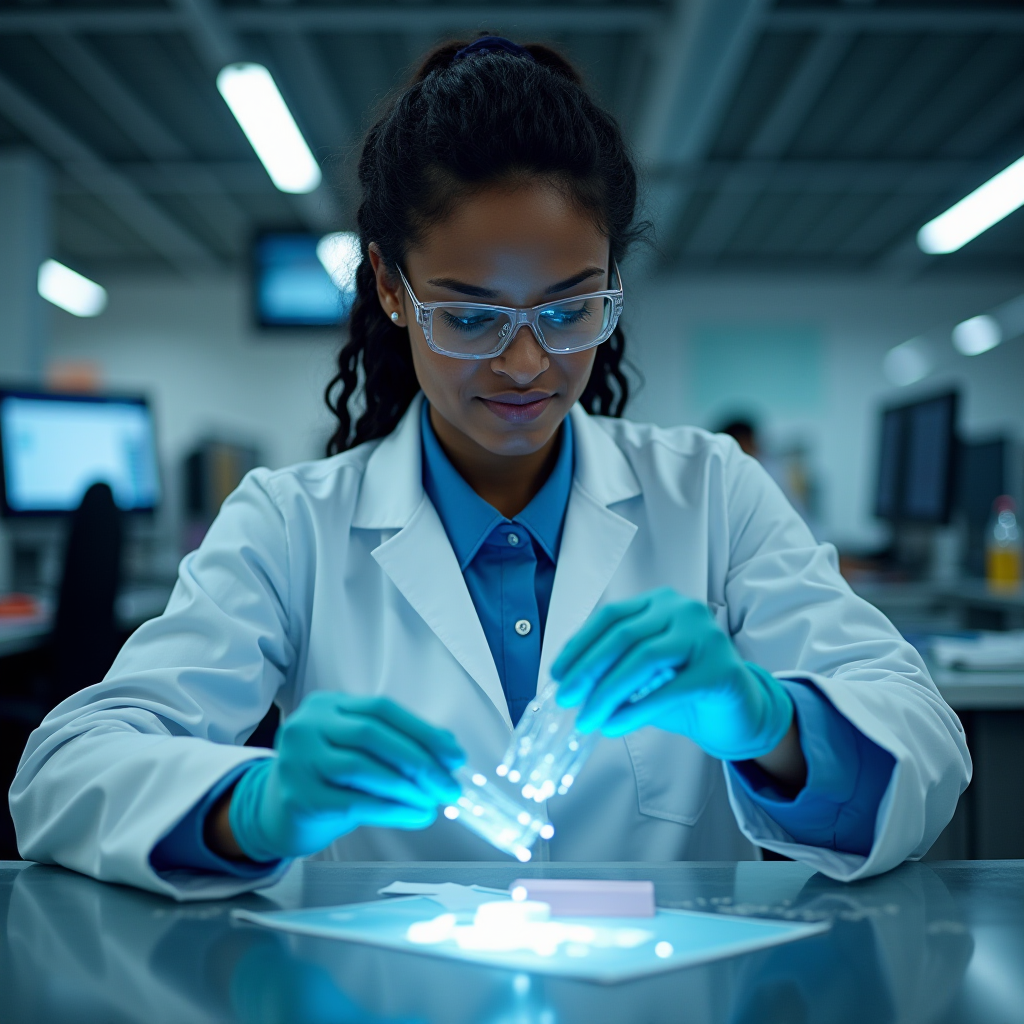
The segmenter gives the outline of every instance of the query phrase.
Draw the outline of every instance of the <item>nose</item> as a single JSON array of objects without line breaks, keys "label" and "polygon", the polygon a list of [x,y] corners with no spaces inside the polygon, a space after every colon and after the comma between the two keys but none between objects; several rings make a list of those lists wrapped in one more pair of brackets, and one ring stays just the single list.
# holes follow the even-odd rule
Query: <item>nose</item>
[{"label": "nose", "polygon": [[492,361],[492,368],[495,372],[509,377],[515,384],[522,386],[530,383],[548,369],[550,362],[548,355],[541,346],[532,326],[524,323],[518,329],[512,341],[503,353]]}]

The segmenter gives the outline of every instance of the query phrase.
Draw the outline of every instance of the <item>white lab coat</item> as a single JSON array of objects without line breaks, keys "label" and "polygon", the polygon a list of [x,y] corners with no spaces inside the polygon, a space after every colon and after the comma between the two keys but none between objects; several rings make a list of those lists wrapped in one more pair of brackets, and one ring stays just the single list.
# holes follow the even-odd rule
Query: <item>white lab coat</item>
[{"label": "white lab coat", "polygon": [[[154,846],[228,769],[268,752],[241,746],[275,700],[285,716],[313,689],[387,696],[429,721],[453,730],[474,765],[493,768],[507,747],[512,725],[492,656],[442,523],[421,484],[419,397],[391,435],[340,455],[278,471],[256,470],[227,501],[199,550],[184,558],[166,613],[142,626],[126,644],[104,681],[74,695],[51,712],[29,741],[10,795],[22,856],[187,899],[227,896],[260,883],[188,872],[155,873],[147,860]],[[972,770],[961,724],[939,695],[917,654],[878,611],[854,595],[836,571],[834,548],[816,542],[765,472],[730,439],[691,428],[666,429],[589,416],[578,406],[573,409],[575,468],[541,655],[542,686],[556,654],[596,607],[665,585],[708,604],[742,656],[783,677],[810,681],[859,729],[897,759],[878,814],[874,846],[867,857],[799,845],[692,741],[650,726],[622,739],[602,739],[570,793],[547,803],[556,834],[544,856],[565,861],[750,859],[755,844],[799,859],[837,879],[850,880],[881,872],[926,851],[950,818]],[[480,860],[503,856],[456,823],[443,818],[423,832],[362,828],[338,840],[322,856],[344,860]]]}]

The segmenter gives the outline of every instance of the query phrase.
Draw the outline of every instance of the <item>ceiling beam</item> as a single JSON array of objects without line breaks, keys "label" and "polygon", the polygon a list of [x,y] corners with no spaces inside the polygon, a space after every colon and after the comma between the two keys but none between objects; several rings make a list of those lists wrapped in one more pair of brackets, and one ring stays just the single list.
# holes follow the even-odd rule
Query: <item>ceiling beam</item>
[{"label": "ceiling beam", "polygon": [[307,35],[296,30],[287,30],[270,36],[268,43],[286,82],[291,82],[299,111],[322,142],[335,150],[347,146],[355,136],[355,126],[342,105],[319,53]]},{"label": "ceiling beam", "polygon": [[[649,170],[676,163],[691,164],[700,162],[713,136],[753,44],[768,0],[676,0],[672,26],[661,35],[658,65],[651,82],[646,118],[641,127],[638,146]],[[645,214],[658,231],[657,247],[649,256],[665,256],[694,189],[684,178],[671,182],[662,179],[648,190]]]},{"label": "ceiling beam", "polygon": [[[830,30],[819,35],[808,47],[793,73],[746,148],[747,160],[779,158],[792,142],[813,106],[849,49],[853,37],[848,33]],[[687,255],[717,256],[728,246],[761,193],[765,178],[745,165],[728,177],[684,242]]]},{"label": "ceiling beam", "polygon": [[[850,190],[877,193],[902,189],[929,194],[962,187],[967,191],[1002,168],[1005,161],[966,159],[853,160],[759,159],[742,158],[734,160],[714,160],[658,170],[651,178],[652,186],[684,184],[705,190],[718,189],[731,177],[741,175],[751,188],[790,191],[840,192]],[[243,161],[156,161],[116,163],[110,168],[151,194],[196,195],[216,194],[225,189],[235,194],[272,195],[277,193],[258,164]]]},{"label": "ceiling beam", "polygon": [[[523,32],[565,32],[596,34],[625,32],[646,33],[664,28],[664,17],[659,8],[639,4],[617,5],[610,4],[514,7],[503,5],[472,6],[380,5],[368,6],[285,7],[277,9],[237,8],[218,11],[220,23],[238,32],[275,32],[285,30],[355,33],[390,32],[439,32],[501,26]],[[34,11],[6,10],[0,12],[0,34],[41,34],[50,32],[117,33],[180,33],[208,21],[208,1],[200,7],[201,0],[173,0],[177,9],[82,9],[66,8]],[[218,29],[202,28],[205,50],[209,55],[229,53]]]},{"label": "ceiling beam", "polygon": [[779,32],[835,31],[851,33],[921,33],[944,34],[979,33],[1024,33],[1024,10],[1009,8],[987,8],[982,7],[886,8],[862,6],[856,9],[845,7],[795,8],[774,9],[765,16],[764,28]]},{"label": "ceiling beam", "polygon": [[113,168],[4,76],[0,73],[0,112],[69,175],[106,204],[131,231],[187,276],[195,276],[219,267],[220,263],[208,248],[140,190],[130,179]]},{"label": "ceiling beam", "polygon": [[[76,37],[63,34],[43,36],[41,44],[59,64],[115,123],[147,158],[164,164],[187,162],[191,155],[187,148],[132,92],[88,43]],[[202,179],[203,188],[190,194],[217,197],[217,201],[212,207],[218,214],[211,218],[211,203],[207,203],[198,212],[213,231],[231,247],[239,226],[248,220],[246,213],[228,193],[215,174],[197,165],[192,175]],[[143,186],[142,190],[152,195],[153,191]]]},{"label": "ceiling beam", "polygon": [[171,5],[182,14],[196,48],[208,68],[215,73],[227,64],[242,60],[243,48],[233,29],[224,19],[222,11],[214,5],[213,0],[171,0]]},{"label": "ceiling beam", "polygon": [[934,159],[906,160],[878,159],[859,160],[755,159],[742,158],[737,160],[713,160],[663,169],[654,173],[652,180],[656,183],[675,181],[703,189],[717,189],[730,175],[743,174],[752,187],[786,191],[806,191],[827,193],[850,190],[870,192],[889,191],[894,189],[929,192],[961,186],[968,191],[1004,166],[1006,161],[967,159]]},{"label": "ceiling beam", "polygon": [[189,154],[185,146],[138,100],[133,92],[115,75],[89,44],[78,38],[64,33],[53,33],[43,37],[40,44],[95,102],[126,136],[149,158],[163,161],[188,159]]}]

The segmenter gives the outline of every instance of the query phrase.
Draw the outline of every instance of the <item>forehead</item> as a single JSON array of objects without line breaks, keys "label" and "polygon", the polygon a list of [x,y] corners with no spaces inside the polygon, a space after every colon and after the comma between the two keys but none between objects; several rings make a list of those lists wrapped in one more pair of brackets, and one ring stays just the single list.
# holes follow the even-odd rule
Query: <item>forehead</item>
[{"label": "forehead", "polygon": [[437,266],[443,264],[443,273],[450,275],[460,268],[473,270],[474,277],[511,270],[521,270],[525,263],[535,267],[548,266],[556,275],[567,268],[567,277],[588,265],[603,265],[608,256],[608,238],[595,222],[595,218],[551,184],[534,181],[513,187],[497,186],[486,188],[460,199],[446,218],[426,228],[411,254],[427,273],[439,273]]}]

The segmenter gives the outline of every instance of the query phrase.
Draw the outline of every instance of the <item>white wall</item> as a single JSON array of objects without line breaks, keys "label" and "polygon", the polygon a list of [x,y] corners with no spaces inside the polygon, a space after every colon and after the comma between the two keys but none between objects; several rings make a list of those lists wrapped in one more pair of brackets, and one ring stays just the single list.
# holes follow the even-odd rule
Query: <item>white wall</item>
[{"label": "white wall", "polygon": [[[1024,440],[1024,338],[970,360],[957,355],[948,342],[948,329],[961,319],[984,311],[1022,290],[1019,281],[889,286],[866,280],[760,279],[699,278],[662,280],[628,290],[625,320],[631,355],[647,379],[629,408],[630,417],[670,425],[687,422],[712,427],[711,414],[694,400],[691,341],[695,331],[707,326],[814,326],[822,337],[821,394],[804,409],[761,407],[766,433],[777,444],[800,438],[809,444],[822,491],[824,535],[847,545],[871,545],[882,537],[871,513],[877,409],[881,402],[957,382],[962,389],[965,432],[974,435],[1008,429]],[[55,310],[54,360],[89,360],[100,366],[104,387],[149,393],[156,409],[162,457],[175,510],[180,460],[198,438],[210,433],[256,442],[273,468],[320,455],[333,423],[320,398],[340,340],[331,335],[261,333],[252,328],[244,279],[227,277],[197,284],[159,280],[104,281],[110,292],[109,310],[95,320],[79,320]],[[902,391],[886,385],[881,369],[884,353],[893,345],[933,328],[943,330],[939,369],[929,380]]]},{"label": "white wall", "polygon": [[[882,402],[899,401],[956,383],[962,391],[961,417],[966,437],[1007,430],[1024,441],[1024,338],[1015,339],[981,356],[966,359],[953,350],[948,332],[955,323],[986,310],[1024,290],[1024,282],[1010,280],[889,285],[866,279],[815,279],[803,278],[700,278],[660,280],[628,294],[624,319],[630,354],[645,375],[646,383],[629,407],[630,418],[667,425],[689,422],[713,428],[729,403],[713,414],[697,405],[692,379],[694,334],[709,325],[794,326],[818,328],[822,341],[821,395],[805,409],[761,407],[759,411],[768,437],[777,445],[801,438],[809,445],[822,493],[822,534],[842,545],[861,547],[881,542],[885,533],[871,515],[877,412]],[[894,345],[928,331],[936,339],[937,369],[925,382],[903,389],[891,387],[882,375],[882,356]]]},{"label": "white wall", "polygon": [[167,487],[168,529],[175,529],[180,500],[181,461],[198,439],[210,435],[257,445],[267,465],[274,467],[321,456],[334,422],[322,401],[323,388],[333,372],[332,362],[341,340],[334,332],[260,332],[253,328],[244,278],[225,277],[194,284],[169,279],[103,281],[111,298],[106,312],[92,320],[78,319],[55,309],[51,361],[96,363],[104,389],[146,393],[155,409],[161,460]]}]

